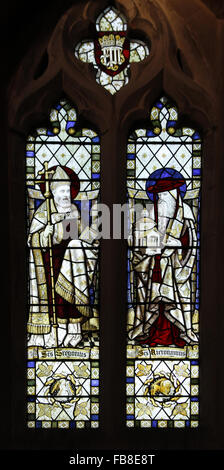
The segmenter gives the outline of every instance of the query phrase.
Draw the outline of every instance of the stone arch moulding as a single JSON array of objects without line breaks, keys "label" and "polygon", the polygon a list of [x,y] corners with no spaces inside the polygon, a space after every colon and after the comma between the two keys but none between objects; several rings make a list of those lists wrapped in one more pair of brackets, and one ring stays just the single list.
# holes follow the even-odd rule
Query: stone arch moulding
[{"label": "stone arch moulding", "polygon": [[[58,445],[61,449],[74,446],[75,434],[56,437],[46,439],[35,433],[36,441],[24,429],[24,408],[19,407],[24,398],[24,387],[16,385],[16,378],[24,376],[23,333],[22,317],[24,313],[24,288],[25,268],[24,229],[22,225],[24,220],[23,154],[27,132],[45,120],[51,106],[64,93],[75,106],[80,116],[95,125],[102,138],[102,198],[109,204],[125,201],[125,165],[126,141],[130,129],[137,121],[145,120],[154,101],[163,94],[169,96],[178,106],[180,116],[190,118],[202,132],[204,143],[204,186],[210,190],[202,195],[206,211],[203,215],[204,244],[202,258],[205,254],[209,269],[202,274],[202,288],[210,281],[209,272],[215,272],[218,260],[218,253],[215,248],[219,231],[219,222],[213,209],[216,203],[220,206],[219,196],[214,191],[218,183],[217,176],[220,165],[219,155],[223,148],[218,127],[219,120],[222,116],[219,98],[220,85],[217,70],[221,73],[221,58],[219,53],[215,54],[215,49],[221,38],[223,22],[214,16],[201,0],[178,2],[174,0],[168,4],[167,0],[121,0],[113,2],[96,0],[79,2],[66,11],[58,22],[51,36],[43,40],[40,47],[34,44],[30,49],[8,88],[8,109],[10,172],[9,184],[10,192],[10,228],[15,236],[11,254],[11,268],[16,255],[18,263],[11,277],[12,306],[14,349],[19,351],[21,361],[17,360],[17,375],[13,378],[14,392],[19,389],[13,408],[14,416],[18,416],[17,424],[13,423],[13,438],[23,447],[29,445],[46,448]],[[124,411],[124,366],[125,362],[124,341],[125,319],[122,326],[120,312],[125,310],[125,268],[126,256],[123,243],[119,248],[113,248],[111,257],[105,244],[105,260],[102,267],[103,288],[113,302],[108,308],[108,318],[102,320],[102,326],[109,337],[114,335],[120,348],[114,355],[115,363],[120,365],[118,373],[115,365],[108,371],[107,361],[111,356],[111,340],[102,349],[102,376],[105,381],[104,393],[101,397],[102,403],[102,428],[97,436],[91,437],[90,448],[99,448],[99,444],[106,448],[145,448],[149,445],[157,448],[206,447],[208,442],[214,449],[220,442],[214,422],[218,415],[214,400],[209,411],[206,402],[209,392],[213,392],[212,380],[207,384],[206,373],[202,372],[202,392],[207,387],[207,394],[202,397],[202,415],[204,426],[196,436],[185,432],[178,434],[171,431],[167,429],[166,442],[161,442],[161,436],[136,430],[131,433],[122,426]],[[112,96],[96,83],[94,70],[90,64],[81,63],[74,56],[74,46],[81,39],[93,36],[95,17],[112,2],[127,18],[130,34],[137,37],[138,33],[151,42],[150,54],[145,61],[131,65],[131,79],[116,95]],[[209,310],[213,305],[205,291],[204,309],[205,313],[203,331],[210,329]],[[210,351],[208,364],[211,378],[215,378],[212,365],[215,355]],[[77,434],[77,445],[84,449],[86,445],[82,436]],[[114,295],[110,296],[107,282],[114,279]],[[204,34],[206,27],[212,40],[208,47]],[[113,414],[111,404],[111,392],[115,398],[116,409]],[[206,347],[206,333],[202,340],[202,355]],[[15,306],[20,313],[15,319],[13,313]],[[213,283],[213,293],[218,295],[217,285]],[[216,331],[213,327],[210,333],[214,340]],[[102,298],[102,308],[109,305]],[[121,267],[117,275],[117,258]],[[213,250],[206,252],[211,241]],[[213,438],[209,434],[208,427],[213,430]],[[211,152],[214,158],[211,172]],[[218,309],[214,314],[218,319]],[[116,186],[110,183],[116,180]]]},{"label": "stone arch moulding", "polygon": [[[33,115],[39,120],[41,115],[63,92],[75,103],[81,114],[88,115],[91,108],[91,116],[100,129],[104,123],[103,133],[109,124],[106,119],[113,111],[114,104],[116,113],[122,120],[129,102],[135,113],[138,108],[143,110],[150,109],[146,106],[148,97],[151,105],[155,97],[155,91],[158,97],[163,91],[177,102],[181,113],[195,116],[202,124],[203,128],[208,128],[211,124],[206,116],[214,115],[211,111],[214,101],[210,86],[211,74],[206,56],[206,51],[198,47],[194,31],[186,24],[178,13],[165,7],[163,1],[148,2],[148,8],[144,8],[139,1],[120,1],[114,3],[127,17],[130,34],[138,35],[139,31],[151,44],[149,56],[142,62],[131,65],[131,80],[113,97],[95,82],[95,73],[91,64],[83,63],[74,57],[74,47],[80,39],[92,36],[94,28],[94,20],[97,16],[110,2],[88,2],[76,4],[65,13],[59,21],[48,41],[36,57],[31,49],[18,71],[12,85],[9,119],[11,127],[19,131],[28,131]],[[212,19],[215,27],[215,18],[205,10],[204,15],[206,21],[209,14]],[[139,104],[139,90],[141,90],[141,99]],[[97,113],[93,112],[97,103]],[[105,116],[105,106],[108,110]],[[156,79],[160,74],[161,80]],[[192,3],[198,4],[196,0]]]}]

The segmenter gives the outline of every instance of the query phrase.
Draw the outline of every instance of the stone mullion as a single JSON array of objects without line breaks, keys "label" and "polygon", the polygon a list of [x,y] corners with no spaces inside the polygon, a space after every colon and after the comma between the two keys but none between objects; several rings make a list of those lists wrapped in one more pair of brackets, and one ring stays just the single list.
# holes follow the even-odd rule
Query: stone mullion
[{"label": "stone mullion", "polygon": [[[100,319],[100,339],[101,389],[101,427],[106,431],[111,443],[113,439],[117,441],[118,434],[121,430],[125,413],[125,344],[126,280],[126,255],[125,240],[111,239],[109,240],[103,239],[101,242],[101,256]],[[101,160],[102,164],[101,201],[109,207],[111,216],[111,237],[113,226],[113,204],[120,204],[125,202],[125,139],[120,137],[119,126],[119,117],[114,115],[111,119],[111,126],[107,133],[101,138]]]}]

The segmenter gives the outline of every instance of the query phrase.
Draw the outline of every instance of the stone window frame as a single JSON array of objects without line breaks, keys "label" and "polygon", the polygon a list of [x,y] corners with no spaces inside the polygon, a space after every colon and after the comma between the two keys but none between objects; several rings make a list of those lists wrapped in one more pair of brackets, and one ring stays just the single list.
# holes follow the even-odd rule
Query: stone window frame
[{"label": "stone window frame", "polygon": [[[168,8],[165,1],[130,0],[85,2],[66,2],[64,12],[57,2],[50,21],[51,9],[48,5],[40,18],[45,18],[42,32],[36,30],[36,37],[29,48],[23,41],[23,54],[16,48],[15,64],[2,78],[8,93],[3,98],[3,149],[8,157],[8,181],[9,205],[6,214],[9,224],[9,249],[8,274],[6,286],[8,314],[3,316],[7,334],[3,339],[3,349],[7,357],[3,364],[3,374],[10,385],[10,393],[6,395],[4,386],[2,401],[4,405],[2,424],[6,448],[25,448],[42,449],[56,448],[67,449],[75,447],[81,449],[122,449],[161,449],[217,449],[221,447],[223,412],[220,408],[223,380],[221,371],[222,349],[221,323],[223,302],[221,284],[223,278],[221,257],[218,246],[222,246],[222,182],[221,177],[223,145],[221,125],[223,121],[222,107],[224,95],[220,77],[223,76],[223,60],[220,45],[223,41],[224,27],[222,18],[218,18],[201,0],[183,1],[178,7],[178,2],[172,0],[172,8]],[[131,129],[148,119],[150,107],[161,94],[166,94],[177,104],[181,121],[198,129],[203,137],[203,159],[202,211],[200,355],[201,359],[200,380],[200,429],[180,430],[126,429],[125,422],[126,271],[126,248],[124,240],[102,240],[101,285],[101,360],[101,387],[100,391],[101,425],[100,430],[54,432],[50,430],[33,431],[27,429],[25,421],[26,405],[26,360],[25,337],[26,286],[24,209],[25,205],[24,182],[24,160],[25,138],[31,127],[35,127],[47,117],[50,106],[60,97],[63,91],[74,104],[82,121],[95,125],[101,134],[102,175],[101,200],[110,207],[115,203],[124,203],[126,199],[125,186],[126,142]],[[95,18],[107,6],[112,3],[126,15],[133,38],[141,31],[142,37],[151,39],[150,55],[145,61],[131,65],[131,78],[128,84],[116,94],[112,96],[96,83],[94,70],[90,65],[79,62],[73,54],[75,44],[81,39],[91,37]],[[25,26],[26,19],[20,12],[20,19]],[[48,31],[46,17],[51,25]]]}]

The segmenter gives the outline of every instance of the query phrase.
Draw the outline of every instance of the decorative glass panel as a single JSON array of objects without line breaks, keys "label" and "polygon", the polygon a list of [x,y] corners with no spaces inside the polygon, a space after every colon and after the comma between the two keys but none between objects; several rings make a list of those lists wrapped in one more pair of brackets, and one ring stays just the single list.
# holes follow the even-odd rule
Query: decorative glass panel
[{"label": "decorative glass panel", "polygon": [[201,138],[197,131],[189,127],[178,127],[178,110],[167,98],[162,97],[151,110],[148,128],[137,129],[129,138],[127,149],[127,188],[129,211],[128,268],[127,302],[128,306],[127,335],[127,427],[197,427],[199,420],[199,281],[200,246],[200,198],[201,176]]},{"label": "decorative glass panel", "polygon": [[75,51],[75,55],[79,60],[93,64],[96,71],[96,81],[112,94],[115,94],[123,86],[129,82],[128,73],[131,62],[139,62],[145,59],[149,54],[149,49],[147,45],[140,40],[129,40],[127,34],[128,27],[126,18],[117,10],[113,7],[108,7],[99,16],[96,21],[96,32],[97,38],[94,40],[84,40],[77,44]]},{"label": "decorative glass panel", "polygon": [[27,230],[28,316],[27,328],[28,332],[27,348],[28,360],[27,370],[28,384],[27,419],[29,428],[97,428],[99,423],[99,311],[98,306],[99,284],[99,242],[97,238],[97,205],[99,200],[100,180],[100,139],[94,130],[76,127],[77,116],[76,111],[67,100],[62,100],[51,109],[49,126],[38,128],[28,136],[26,148]]}]

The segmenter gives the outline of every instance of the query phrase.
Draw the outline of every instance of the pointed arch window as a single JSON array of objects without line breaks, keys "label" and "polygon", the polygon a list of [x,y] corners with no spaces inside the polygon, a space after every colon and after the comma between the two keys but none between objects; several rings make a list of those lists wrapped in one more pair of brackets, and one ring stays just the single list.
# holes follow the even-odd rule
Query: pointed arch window
[{"label": "pointed arch window", "polygon": [[98,134],[90,129],[76,129],[77,116],[76,111],[66,99],[61,99],[51,110],[49,118],[49,127],[36,129],[28,138],[26,149],[26,172],[28,220],[28,298],[28,352],[28,427],[85,428],[86,424],[96,428],[99,422],[99,307],[98,303],[99,291],[99,242],[96,237],[97,219],[97,204],[99,200],[100,182],[100,146]]},{"label": "pointed arch window", "polygon": [[[98,1],[75,5],[64,13],[52,33],[47,34],[40,45],[28,53],[10,86],[9,110],[10,196],[10,225],[13,236],[11,247],[11,290],[12,336],[16,365],[12,378],[14,437],[30,443],[31,429],[38,429],[33,445],[47,447],[47,435],[53,446],[72,448],[75,436],[77,447],[85,448],[82,431],[92,436],[88,444],[95,448],[143,448],[151,444],[156,448],[163,447],[160,428],[166,429],[166,446],[181,448],[184,435],[186,447],[195,447],[195,431],[204,449],[206,423],[218,435],[214,424],[217,411],[215,398],[207,408],[208,389],[214,391],[204,372],[200,379],[200,407],[202,427],[197,429],[199,421],[199,339],[203,338],[200,356],[208,368],[211,380],[215,378],[213,367],[216,351],[204,347],[209,333],[214,340],[219,312],[218,305],[220,276],[214,277],[219,261],[218,247],[220,218],[213,212],[215,200],[220,211],[220,199],[213,194],[219,179],[219,133],[215,116],[222,115],[216,93],[214,69],[211,52],[197,35],[202,23],[195,13],[196,0],[189,6],[175,5],[171,11],[158,3],[115,1],[116,7]],[[79,245],[62,253],[60,266],[54,262],[51,253],[64,231],[70,234],[71,224],[57,220],[58,210],[47,202],[49,189],[53,200],[54,186],[69,185],[78,226],[82,201],[86,204],[86,214],[101,201],[113,212],[113,205],[129,203],[129,239],[101,240],[100,245],[78,251],[85,242],[78,238]],[[173,237],[176,244],[165,265],[157,243],[165,226],[167,242]],[[74,280],[74,259],[78,254],[81,273],[86,285],[82,291]],[[80,317],[74,316],[69,307],[66,318],[60,315],[65,301],[73,298]],[[58,232],[52,227],[40,237],[31,224],[43,225],[43,219],[49,225],[58,225]],[[139,249],[148,250],[145,240],[149,234],[154,254],[145,256],[140,267]],[[211,36],[216,44],[217,21],[209,22],[204,9],[199,7],[203,17],[212,30]],[[24,332],[27,319],[29,337],[26,346],[26,378],[24,374]],[[167,197],[163,204],[174,211],[169,217],[161,212],[163,194]],[[200,245],[200,212],[203,212],[204,244]],[[165,331],[165,344],[157,337],[160,322]],[[141,205],[139,218],[134,217],[133,204]],[[181,15],[188,7],[186,31]],[[24,400],[24,388],[27,394],[26,411],[20,407]],[[68,429],[65,433],[51,432],[55,427]],[[183,280],[185,270],[190,282],[177,282],[178,277]],[[24,378],[24,383],[17,385],[17,376]],[[206,211],[200,205],[201,190]],[[92,223],[96,215],[93,211],[88,220]],[[24,431],[24,413],[29,426]],[[26,203],[27,211],[26,225],[23,210]],[[111,50],[114,46],[119,49],[113,57]],[[170,302],[169,289],[176,299]],[[116,57],[118,64],[111,64],[111,58]],[[200,256],[207,263],[201,268]],[[54,216],[54,223],[50,224],[49,214]],[[206,60],[201,60],[201,53],[206,54]],[[200,179],[203,166],[203,187]],[[171,224],[167,231],[167,216]],[[210,286],[212,296],[204,286]],[[55,245],[49,245],[54,236]],[[199,310],[201,322],[199,331]]]},{"label": "pointed arch window", "polygon": [[127,187],[129,207],[128,292],[127,349],[127,425],[132,426],[137,424],[143,427],[198,427],[199,421],[199,292],[200,227],[201,151],[201,139],[199,133],[190,127],[178,127],[178,109],[165,97],[161,97],[152,108],[148,128],[136,129],[129,138],[127,150]]}]

